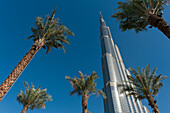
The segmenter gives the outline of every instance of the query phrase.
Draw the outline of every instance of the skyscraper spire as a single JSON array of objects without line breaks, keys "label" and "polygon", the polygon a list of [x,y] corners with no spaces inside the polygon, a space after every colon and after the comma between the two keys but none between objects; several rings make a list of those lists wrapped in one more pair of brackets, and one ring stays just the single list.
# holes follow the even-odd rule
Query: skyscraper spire
[{"label": "skyscraper spire", "polygon": [[132,96],[127,96],[124,94],[120,94],[120,90],[122,90],[116,85],[123,81],[127,81],[127,74],[130,75],[129,71],[125,68],[121,55],[117,46],[118,45],[115,45],[112,39],[112,38],[109,27],[107,26],[106,25],[106,24],[101,13],[100,14],[100,31],[101,35],[100,37],[102,53],[102,70],[103,74],[104,86],[103,90],[105,93],[108,99],[104,100],[104,105],[105,113],[150,113],[146,110],[146,106],[145,109],[144,109],[140,101],[139,100],[135,101],[135,98]]},{"label": "skyscraper spire", "polygon": [[106,24],[100,11],[100,25],[102,26],[106,26]]}]

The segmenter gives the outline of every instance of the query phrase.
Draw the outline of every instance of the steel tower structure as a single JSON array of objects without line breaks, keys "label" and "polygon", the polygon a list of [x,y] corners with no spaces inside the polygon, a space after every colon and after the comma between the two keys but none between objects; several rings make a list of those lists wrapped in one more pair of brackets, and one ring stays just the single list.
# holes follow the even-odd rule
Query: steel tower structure
[{"label": "steel tower structure", "polygon": [[105,113],[149,113],[149,111],[146,107],[142,105],[141,101],[137,100],[132,96],[127,96],[124,94],[120,94],[120,89],[116,85],[122,81],[126,81],[128,80],[126,74],[130,75],[130,73],[125,67],[118,48],[117,45],[114,44],[110,31],[109,27],[107,26],[103,18],[101,12],[100,15],[100,31],[101,35],[100,37],[102,53],[102,70],[103,74],[104,86],[103,90],[105,93],[108,99],[104,100],[104,107]]}]

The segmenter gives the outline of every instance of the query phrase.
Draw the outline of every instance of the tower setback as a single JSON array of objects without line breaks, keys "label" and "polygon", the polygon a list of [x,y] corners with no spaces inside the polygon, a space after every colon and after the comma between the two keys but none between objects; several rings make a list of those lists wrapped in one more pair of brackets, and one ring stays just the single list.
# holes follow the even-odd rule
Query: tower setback
[{"label": "tower setback", "polygon": [[117,84],[121,83],[123,81],[127,81],[127,75],[130,75],[130,73],[125,67],[118,48],[117,45],[114,44],[110,31],[109,27],[107,26],[102,16],[102,14],[100,14],[100,33],[101,33],[100,37],[102,53],[102,70],[103,74],[104,86],[103,90],[105,93],[107,97],[108,98],[104,100],[104,109],[105,113],[149,113],[148,109],[144,106],[142,105],[141,101],[137,100],[135,100],[134,96],[127,96],[124,94],[120,94],[120,88],[117,87]]}]

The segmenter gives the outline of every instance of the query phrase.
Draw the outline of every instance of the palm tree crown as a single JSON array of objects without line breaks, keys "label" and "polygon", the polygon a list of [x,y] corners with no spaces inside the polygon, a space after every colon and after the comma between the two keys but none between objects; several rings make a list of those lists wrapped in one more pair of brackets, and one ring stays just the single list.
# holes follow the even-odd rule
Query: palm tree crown
[{"label": "palm tree crown", "polygon": [[69,80],[69,81],[71,85],[74,89],[74,90],[70,92],[70,95],[72,95],[76,93],[80,96],[81,95],[86,94],[90,95],[91,94],[101,94],[105,99],[105,95],[104,92],[100,90],[95,88],[96,86],[96,82],[94,82],[96,78],[97,80],[98,76],[96,72],[93,72],[90,76],[84,75],[83,74],[83,73],[79,71],[78,73],[79,73],[80,78],[76,77],[74,79],[70,77],[66,76],[66,79]]},{"label": "palm tree crown", "polygon": [[72,95],[76,93],[80,96],[81,94],[82,98],[82,109],[83,107],[82,113],[86,113],[88,112],[87,109],[88,99],[90,95],[95,94],[99,94],[103,96],[103,98],[107,98],[106,97],[103,91],[100,90],[95,88],[96,86],[95,78],[96,80],[98,77],[97,73],[95,72],[94,72],[89,76],[83,75],[83,73],[79,71],[79,74],[80,78],[76,77],[74,77],[74,79],[70,77],[66,76],[66,78],[71,84],[71,86],[75,89],[69,93],[71,94],[69,95]]},{"label": "palm tree crown", "polygon": [[130,76],[132,75],[127,75],[128,79],[129,80],[124,83],[117,85],[122,88],[121,93],[125,92],[128,95],[134,95],[136,99],[147,99],[149,102],[149,106],[150,104],[153,109],[155,109],[152,107],[157,106],[155,100],[154,102],[154,97],[158,94],[160,89],[163,85],[162,80],[169,78],[166,76],[162,76],[162,74],[161,74],[157,76],[156,74],[157,66],[151,73],[150,70],[150,65],[148,65],[140,71],[139,67],[137,67],[137,71],[136,72],[133,68],[129,68],[129,70],[136,76],[134,77]]},{"label": "palm tree crown", "polygon": [[47,92],[46,93],[47,89],[40,89],[40,87],[39,87],[35,89],[33,84],[32,84],[31,88],[27,82],[25,84],[25,82],[23,83],[25,88],[25,94],[21,89],[20,93],[18,93],[17,97],[17,101],[23,105],[25,108],[26,106],[26,109],[30,108],[32,110],[36,109],[45,108],[45,106],[46,102],[51,101],[52,101],[52,99],[51,94],[50,96]]},{"label": "palm tree crown", "polygon": [[38,43],[36,45],[41,47],[41,46],[45,49],[47,48],[46,54],[47,53],[54,47],[55,48],[62,48],[65,52],[64,45],[61,43],[65,43],[69,44],[69,39],[68,41],[67,35],[72,35],[72,36],[74,35],[67,27],[62,24],[59,24],[59,19],[57,18],[54,19],[54,18],[56,11],[56,7],[53,11],[52,15],[50,16],[46,16],[46,19],[45,19],[41,17],[36,17],[36,23],[35,21],[36,28],[31,28],[31,29],[33,33],[33,35],[29,36],[27,39],[33,38],[33,41]]},{"label": "palm tree crown", "polygon": [[[166,24],[168,24],[162,17],[163,12],[161,12],[165,9],[167,2],[168,4],[168,0],[129,0],[126,2],[118,2],[118,8],[115,9],[119,10],[119,11],[113,14],[112,17],[118,19],[116,20],[120,22],[120,27],[122,31],[125,31],[130,29],[134,29],[137,33],[141,31],[147,30],[146,26],[149,25],[156,27],[160,30],[169,38],[170,38],[170,34],[166,32],[170,31],[170,27]],[[160,26],[164,27],[165,30],[162,29],[164,28],[160,28]],[[157,24],[160,22],[161,22],[161,24]]]}]

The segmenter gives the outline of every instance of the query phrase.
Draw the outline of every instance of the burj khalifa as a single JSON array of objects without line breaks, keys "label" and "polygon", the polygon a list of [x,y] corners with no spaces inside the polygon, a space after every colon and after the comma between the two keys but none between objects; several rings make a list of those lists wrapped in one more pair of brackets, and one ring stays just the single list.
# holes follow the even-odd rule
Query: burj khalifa
[{"label": "burj khalifa", "polygon": [[100,33],[101,33],[100,37],[102,53],[102,67],[104,86],[103,91],[104,91],[107,97],[108,98],[104,100],[104,109],[105,113],[149,113],[149,112],[148,108],[142,105],[141,101],[137,100],[135,100],[134,96],[127,96],[124,94],[120,94],[120,88],[116,86],[123,81],[127,81],[128,80],[127,75],[130,75],[130,72],[125,68],[121,55],[117,46],[114,42],[111,35],[109,27],[107,26],[101,14],[100,15]]}]

